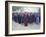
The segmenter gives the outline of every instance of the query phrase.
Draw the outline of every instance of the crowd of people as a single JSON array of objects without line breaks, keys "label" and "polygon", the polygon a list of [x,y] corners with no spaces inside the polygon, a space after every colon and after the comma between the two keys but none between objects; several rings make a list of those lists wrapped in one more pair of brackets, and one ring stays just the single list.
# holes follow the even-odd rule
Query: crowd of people
[{"label": "crowd of people", "polygon": [[27,26],[29,22],[30,24],[34,22],[37,24],[41,23],[40,22],[40,13],[30,13],[24,12],[26,13],[12,13],[12,18],[15,22],[20,23],[18,24],[24,23],[26,27]]}]

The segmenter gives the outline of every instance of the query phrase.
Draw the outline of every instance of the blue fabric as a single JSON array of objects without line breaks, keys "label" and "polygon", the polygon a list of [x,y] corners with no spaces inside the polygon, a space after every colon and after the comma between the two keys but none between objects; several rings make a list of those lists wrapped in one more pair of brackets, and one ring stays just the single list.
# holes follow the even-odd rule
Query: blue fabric
[{"label": "blue fabric", "polygon": [[18,22],[20,25],[21,21],[21,17],[22,16],[18,15]]}]

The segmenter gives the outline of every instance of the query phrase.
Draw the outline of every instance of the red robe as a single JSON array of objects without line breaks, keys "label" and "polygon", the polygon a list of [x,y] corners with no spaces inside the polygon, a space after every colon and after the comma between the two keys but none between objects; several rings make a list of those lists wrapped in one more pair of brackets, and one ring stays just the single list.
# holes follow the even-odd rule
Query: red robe
[{"label": "red robe", "polygon": [[28,16],[25,16],[24,19],[24,26],[28,26]]}]

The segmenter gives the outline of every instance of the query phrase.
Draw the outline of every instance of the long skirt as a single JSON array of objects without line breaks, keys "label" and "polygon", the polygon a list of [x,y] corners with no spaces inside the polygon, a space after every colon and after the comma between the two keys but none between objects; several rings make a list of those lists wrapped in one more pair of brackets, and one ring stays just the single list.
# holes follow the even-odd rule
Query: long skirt
[{"label": "long skirt", "polygon": [[24,26],[28,26],[28,21],[29,20],[25,19],[24,24]]}]

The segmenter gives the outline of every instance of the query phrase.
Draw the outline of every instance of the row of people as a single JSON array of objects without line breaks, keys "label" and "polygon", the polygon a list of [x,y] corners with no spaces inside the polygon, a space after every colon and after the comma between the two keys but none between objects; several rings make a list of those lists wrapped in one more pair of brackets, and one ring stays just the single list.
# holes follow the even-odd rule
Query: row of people
[{"label": "row of people", "polygon": [[41,23],[40,22],[40,14],[38,13],[13,13],[13,16],[12,14],[13,18],[12,16],[13,19],[14,21],[19,23],[19,24],[23,23],[27,26],[28,23],[30,23],[30,24],[34,22],[37,24]]}]

